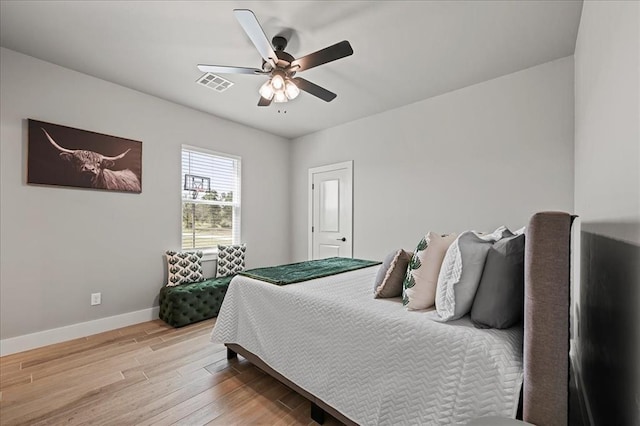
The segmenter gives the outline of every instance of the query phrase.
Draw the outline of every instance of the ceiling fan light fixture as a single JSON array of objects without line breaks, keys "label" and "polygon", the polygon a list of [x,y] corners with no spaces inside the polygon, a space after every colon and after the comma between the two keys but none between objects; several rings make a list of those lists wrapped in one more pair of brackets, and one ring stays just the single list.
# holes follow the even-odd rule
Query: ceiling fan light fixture
[{"label": "ceiling fan light fixture", "polygon": [[274,96],[273,101],[277,103],[283,103],[288,101],[288,99],[286,95],[284,90],[280,89],[282,90],[276,90]]},{"label": "ceiling fan light fixture", "polygon": [[286,96],[289,100],[293,100],[294,99],[299,95],[300,91],[296,84],[290,79],[285,80],[285,92]]},{"label": "ceiling fan light fixture", "polygon": [[271,80],[271,84],[274,90],[277,91],[283,89],[284,89],[285,83],[283,76],[278,73],[275,73],[275,74]]},{"label": "ceiling fan light fixture", "polygon": [[295,82],[282,70],[278,69],[273,71],[269,80],[260,87],[259,92],[262,98],[278,103],[285,103],[296,98],[299,95],[300,91]]},{"label": "ceiling fan light fixture", "polygon": [[274,91],[271,82],[271,80],[269,80],[266,82],[260,87],[259,92],[262,97],[269,100],[273,99],[274,95]]}]

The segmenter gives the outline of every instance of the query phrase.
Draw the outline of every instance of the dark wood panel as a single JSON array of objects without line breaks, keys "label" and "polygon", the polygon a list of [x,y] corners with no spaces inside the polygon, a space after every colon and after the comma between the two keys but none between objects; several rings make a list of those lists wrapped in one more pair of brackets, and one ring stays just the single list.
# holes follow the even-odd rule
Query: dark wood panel
[{"label": "dark wood panel", "polygon": [[[640,259],[640,247],[632,243],[590,232],[588,225],[583,225],[581,236],[581,269],[579,327],[576,339],[578,351],[577,368],[582,380],[578,380],[575,391],[587,396],[586,403],[595,425],[640,425],[640,408],[637,401],[640,397],[639,344]],[[572,424],[579,424],[574,417]]]}]

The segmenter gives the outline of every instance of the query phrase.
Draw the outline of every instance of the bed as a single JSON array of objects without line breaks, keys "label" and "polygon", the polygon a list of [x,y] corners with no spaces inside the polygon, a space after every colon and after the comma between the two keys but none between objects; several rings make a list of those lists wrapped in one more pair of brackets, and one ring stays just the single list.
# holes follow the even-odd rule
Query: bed
[{"label": "bed", "polygon": [[566,213],[546,212],[533,215],[527,229],[525,256],[525,303],[524,326],[502,330],[474,328],[467,316],[449,323],[438,322],[435,311],[406,312],[400,299],[373,299],[370,287],[379,266],[371,267],[281,287],[245,276],[237,276],[231,283],[212,334],[212,340],[226,344],[229,357],[239,354],[312,401],[312,418],[321,422],[325,410],[345,424],[465,424],[476,417],[493,416],[514,417],[521,401],[523,420],[542,426],[567,424],[568,375],[569,249],[572,217]]}]

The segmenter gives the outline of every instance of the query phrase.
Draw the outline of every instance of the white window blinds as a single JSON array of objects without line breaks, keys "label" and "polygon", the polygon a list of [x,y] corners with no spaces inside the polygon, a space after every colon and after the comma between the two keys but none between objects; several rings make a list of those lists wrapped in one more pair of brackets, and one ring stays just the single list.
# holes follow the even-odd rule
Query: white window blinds
[{"label": "white window blinds", "polygon": [[218,245],[240,244],[240,192],[241,158],[184,145],[182,149],[182,180],[181,184],[182,202],[182,249],[185,250],[217,248]]}]

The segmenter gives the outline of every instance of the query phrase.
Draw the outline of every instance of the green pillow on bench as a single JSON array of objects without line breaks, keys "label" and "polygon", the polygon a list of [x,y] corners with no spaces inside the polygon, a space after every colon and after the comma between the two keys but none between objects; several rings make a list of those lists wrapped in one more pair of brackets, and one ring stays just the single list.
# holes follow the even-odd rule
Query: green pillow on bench
[{"label": "green pillow on bench", "polygon": [[159,318],[174,327],[180,327],[217,316],[220,309],[229,284],[233,276],[226,276],[188,284],[183,284],[169,287],[165,286],[161,289],[159,299],[160,307]]}]

